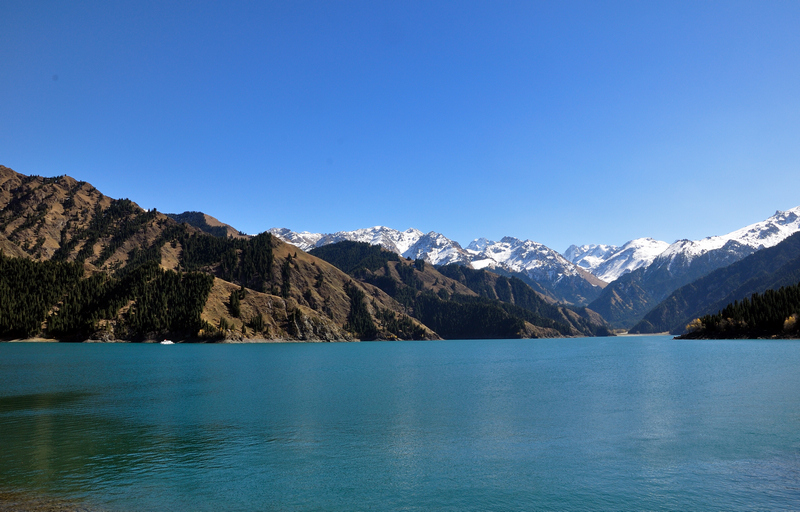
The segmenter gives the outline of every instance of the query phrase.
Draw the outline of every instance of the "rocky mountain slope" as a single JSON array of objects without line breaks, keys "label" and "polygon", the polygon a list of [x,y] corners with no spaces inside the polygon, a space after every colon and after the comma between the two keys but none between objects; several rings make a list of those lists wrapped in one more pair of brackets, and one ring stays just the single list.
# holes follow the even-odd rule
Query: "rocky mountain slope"
[{"label": "rocky mountain slope", "polygon": [[[423,262],[397,258],[372,274],[375,282],[348,273],[267,233],[249,237],[199,211],[170,215],[144,210],[128,199],[109,199],[89,184],[65,176],[50,178],[23,175],[0,166],[0,262],[5,270],[0,277],[0,337],[49,336],[64,339],[153,339],[166,334],[184,339],[257,338],[312,340],[387,339],[430,339],[439,337],[437,330],[455,337],[544,337],[592,334],[605,325],[589,314],[564,313],[558,322],[512,303],[489,303],[465,285],[441,275],[432,267],[416,269]],[[456,259],[447,251],[466,252],[436,233],[412,233],[411,240],[397,239],[394,243],[411,256],[441,254],[441,259]],[[537,295],[526,286],[522,294]],[[419,319],[435,324],[436,331]]]},{"label": "rocky mountain slope", "polygon": [[218,237],[229,238],[248,238],[248,235],[240,232],[230,225],[226,224],[211,216],[201,212],[192,211],[176,214],[167,213],[165,215],[179,223],[186,223],[204,232]]},{"label": "rocky mountain slope", "polygon": [[[87,279],[94,275],[107,275],[108,279],[119,280],[141,266],[154,262],[166,271],[201,272],[216,277],[200,317],[206,332],[176,333],[190,336],[257,337],[331,340],[353,339],[353,334],[348,325],[354,295],[361,294],[372,297],[365,309],[377,327],[377,336],[392,337],[392,333],[384,329],[379,317],[389,310],[401,320],[407,319],[399,303],[374,286],[360,284],[335,267],[269,235],[247,238],[219,238],[153,210],[148,212],[127,199],[110,199],[90,185],[67,176],[48,178],[23,175],[0,165],[0,244],[4,254],[42,262],[80,263]],[[113,336],[137,310],[137,290],[125,288],[124,292],[134,301],[93,322],[95,330],[103,336]],[[243,289],[239,315],[233,315],[230,306],[232,289]],[[438,336],[412,319],[408,319],[425,338]],[[264,327],[257,332],[246,325],[259,315],[263,318]],[[42,323],[45,336],[49,317],[57,313],[57,306],[53,303]],[[83,281],[71,281],[73,287],[99,287]],[[80,329],[79,335],[95,335]]]},{"label": "rocky mountain slope", "polygon": [[[609,335],[605,322],[598,315],[585,309],[578,310],[550,303],[542,298],[520,279],[503,277],[485,270],[475,270],[456,264],[435,267],[420,259],[413,261],[399,257],[396,253],[362,242],[344,241],[312,249],[311,254],[326,260],[363,282],[377,286],[404,305],[407,312],[445,337],[474,338],[517,337],[547,337],[593,335]],[[488,318],[495,318],[494,322],[505,325],[503,331],[493,333],[485,330],[485,324]]]}]

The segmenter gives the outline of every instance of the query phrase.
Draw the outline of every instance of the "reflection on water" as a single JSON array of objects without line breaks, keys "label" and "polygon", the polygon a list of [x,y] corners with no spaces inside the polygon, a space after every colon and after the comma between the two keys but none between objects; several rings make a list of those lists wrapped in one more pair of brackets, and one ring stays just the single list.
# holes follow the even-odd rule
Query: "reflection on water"
[{"label": "reflection on water", "polygon": [[22,501],[39,510],[89,509],[127,512],[153,510],[459,510],[754,509],[793,509],[800,495],[800,342],[674,342],[662,336],[635,339],[527,340],[398,343],[183,346],[133,345],[0,345],[0,512]]}]

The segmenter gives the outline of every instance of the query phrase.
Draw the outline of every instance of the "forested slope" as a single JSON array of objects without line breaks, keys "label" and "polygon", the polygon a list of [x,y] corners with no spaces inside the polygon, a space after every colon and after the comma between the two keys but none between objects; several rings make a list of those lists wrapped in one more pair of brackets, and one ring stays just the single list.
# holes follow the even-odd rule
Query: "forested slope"
[{"label": "forested slope", "polygon": [[704,316],[691,322],[688,333],[679,338],[684,339],[711,338],[719,339],[756,338],[778,337],[785,338],[800,338],[800,283],[775,290],[768,290],[763,293],[756,293],[749,297],[728,305],[717,313]]}]

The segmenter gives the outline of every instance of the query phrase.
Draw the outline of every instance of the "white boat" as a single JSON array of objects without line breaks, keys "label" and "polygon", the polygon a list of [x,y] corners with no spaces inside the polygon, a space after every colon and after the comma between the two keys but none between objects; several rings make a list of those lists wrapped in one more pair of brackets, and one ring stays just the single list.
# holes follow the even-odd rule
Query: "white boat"
[{"label": "white boat", "polygon": [[162,341],[161,340],[160,344],[168,345],[175,344],[170,340],[168,340],[166,339]]}]

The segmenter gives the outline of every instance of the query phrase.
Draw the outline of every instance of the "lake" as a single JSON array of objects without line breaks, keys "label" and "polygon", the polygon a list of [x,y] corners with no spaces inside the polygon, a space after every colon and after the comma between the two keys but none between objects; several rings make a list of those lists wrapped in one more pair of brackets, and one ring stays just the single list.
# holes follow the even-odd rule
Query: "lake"
[{"label": "lake", "polygon": [[678,341],[662,336],[606,338],[309,344],[212,344],[204,345],[0,343],[0,511],[43,503],[80,509],[124,512],[182,510],[214,511],[487,510],[792,510],[800,509],[800,341]]}]

